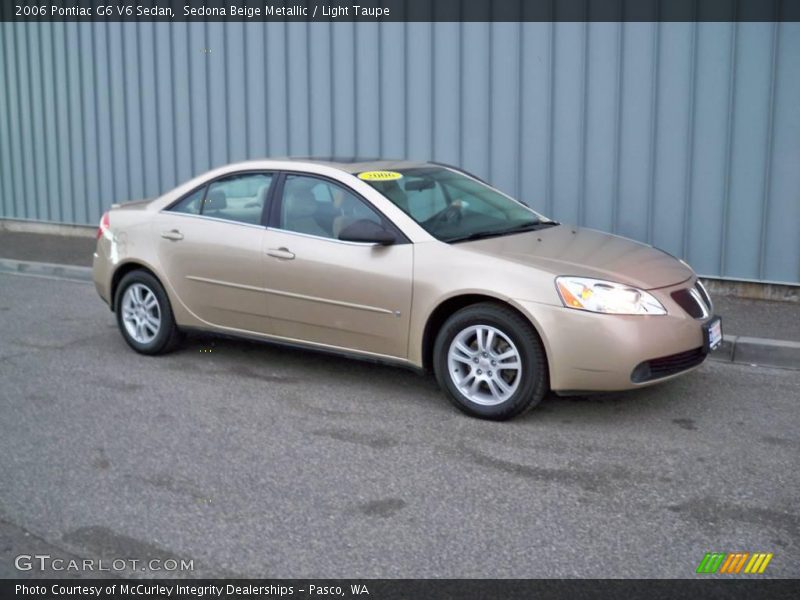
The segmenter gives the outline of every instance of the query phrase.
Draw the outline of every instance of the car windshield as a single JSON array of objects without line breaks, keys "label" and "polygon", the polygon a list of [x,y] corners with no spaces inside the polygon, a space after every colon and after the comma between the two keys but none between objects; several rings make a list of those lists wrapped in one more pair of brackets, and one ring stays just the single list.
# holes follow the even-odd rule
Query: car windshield
[{"label": "car windshield", "polygon": [[557,224],[545,218],[526,206],[474,178],[449,168],[437,166],[426,166],[388,171],[374,171],[359,173],[358,177],[365,181],[390,200],[436,238],[446,242],[464,241],[511,234]]}]

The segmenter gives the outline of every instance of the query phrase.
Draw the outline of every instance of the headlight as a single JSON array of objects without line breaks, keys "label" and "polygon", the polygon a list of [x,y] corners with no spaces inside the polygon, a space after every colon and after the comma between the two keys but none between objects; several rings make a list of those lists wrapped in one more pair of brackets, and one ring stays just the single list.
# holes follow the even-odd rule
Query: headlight
[{"label": "headlight", "polygon": [[666,309],[655,297],[645,291],[618,283],[588,278],[574,277],[556,277],[556,286],[562,301],[566,307],[600,313],[638,315],[666,315]]}]

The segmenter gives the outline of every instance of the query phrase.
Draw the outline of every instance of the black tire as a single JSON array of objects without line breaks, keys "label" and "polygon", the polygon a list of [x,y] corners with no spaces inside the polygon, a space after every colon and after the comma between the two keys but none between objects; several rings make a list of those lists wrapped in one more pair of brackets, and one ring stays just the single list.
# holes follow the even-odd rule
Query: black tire
[{"label": "black tire", "polygon": [[[114,302],[115,312],[118,326],[123,337],[130,347],[139,353],[147,355],[154,355],[166,353],[175,349],[182,339],[182,335],[175,322],[173,313],[166,292],[155,276],[143,270],[136,270],[128,273],[124,276],[117,287]],[[150,290],[157,300],[160,319],[160,325],[154,337],[145,344],[133,338],[123,322],[123,299],[127,290],[135,284],[139,284]]]},{"label": "black tire", "polygon": [[[487,302],[465,307],[448,318],[438,333],[433,349],[433,363],[436,379],[441,388],[445,390],[451,402],[458,408],[471,416],[494,420],[506,420],[523,414],[538,404],[548,391],[549,383],[546,355],[541,340],[532,325],[514,310],[502,304]],[[498,404],[486,405],[473,401],[460,391],[449,371],[448,354],[451,345],[458,334],[473,326],[488,326],[499,330],[516,346],[521,365],[517,387],[510,397]],[[490,391],[490,386],[483,388]]]}]

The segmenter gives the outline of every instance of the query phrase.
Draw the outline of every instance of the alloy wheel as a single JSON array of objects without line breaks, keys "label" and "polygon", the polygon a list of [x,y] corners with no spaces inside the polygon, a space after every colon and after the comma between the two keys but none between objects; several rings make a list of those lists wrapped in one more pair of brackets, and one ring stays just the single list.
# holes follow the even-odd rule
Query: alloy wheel
[{"label": "alloy wheel", "polygon": [[134,283],[127,288],[122,298],[122,318],[126,331],[132,339],[141,344],[149,344],[157,335],[161,326],[161,310],[157,299],[153,291],[142,283]]},{"label": "alloy wheel", "polygon": [[519,351],[511,339],[503,332],[495,327],[487,325],[474,325],[464,329],[455,336],[450,345],[447,358],[449,375],[455,386],[464,397],[472,402],[486,406],[493,406],[503,403],[513,395],[519,386],[522,376],[522,364]]}]

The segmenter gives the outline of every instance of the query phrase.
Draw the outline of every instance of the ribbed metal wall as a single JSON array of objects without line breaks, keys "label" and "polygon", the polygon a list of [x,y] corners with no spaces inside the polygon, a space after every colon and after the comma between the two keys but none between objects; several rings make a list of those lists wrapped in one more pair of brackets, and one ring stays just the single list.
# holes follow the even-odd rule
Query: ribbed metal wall
[{"label": "ribbed metal wall", "polygon": [[93,224],[111,202],[154,196],[213,166],[250,157],[314,154],[431,158],[464,166],[558,220],[587,225],[649,242],[686,259],[703,275],[800,283],[800,23],[334,23],[85,23],[1,24],[0,29],[0,185],[2,217]]}]

